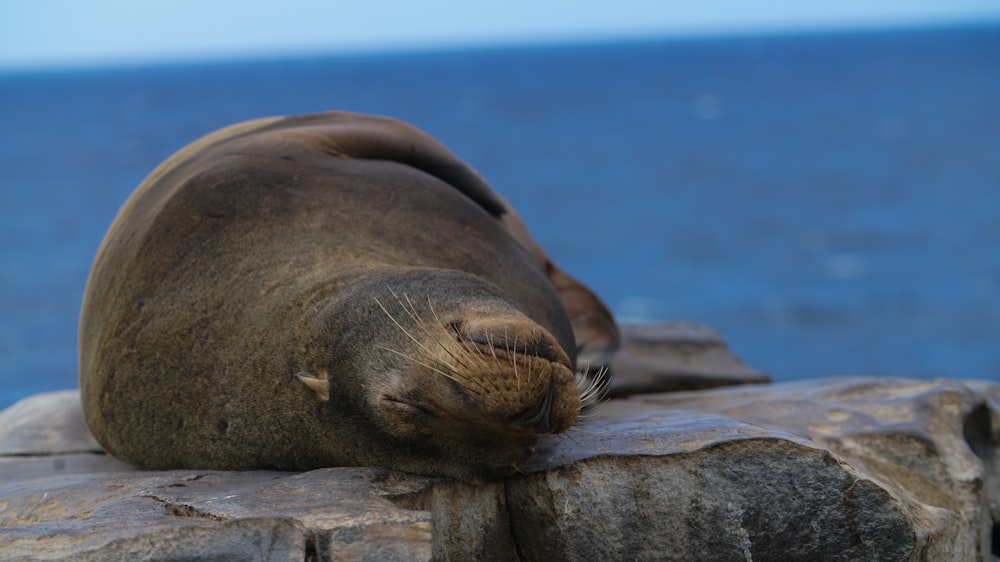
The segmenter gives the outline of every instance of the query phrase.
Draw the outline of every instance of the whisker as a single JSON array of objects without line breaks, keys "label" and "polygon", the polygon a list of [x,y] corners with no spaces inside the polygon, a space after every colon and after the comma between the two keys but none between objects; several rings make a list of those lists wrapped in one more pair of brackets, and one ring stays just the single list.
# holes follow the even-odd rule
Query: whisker
[{"label": "whisker", "polygon": [[[398,322],[395,318],[380,301],[376,296],[374,298],[377,304],[396,326],[429,357],[434,357],[423,343]],[[449,375],[434,367],[418,361],[414,358],[397,350],[382,346],[376,346],[395,353],[419,364],[431,369],[456,382],[461,383],[462,379],[456,371]],[[390,292],[395,293],[390,287]]]},{"label": "whisker", "polygon": [[580,408],[577,414],[577,420],[570,429],[574,431],[581,431],[578,424],[585,424],[598,416],[597,405],[603,402],[606,398],[611,378],[609,366],[603,365],[591,376],[591,366],[589,362],[577,370],[576,379],[580,394]]},{"label": "whisker", "polygon": [[[402,297],[406,300],[405,304],[397,298],[403,308],[408,314],[413,321],[418,324],[423,323],[416,309],[408,295],[404,292]],[[406,308],[408,304],[409,308]]]},{"label": "whisker", "polygon": [[[480,368],[485,370],[488,366],[479,356],[480,354],[474,353],[464,346],[460,346],[456,349],[447,345],[451,338],[449,333],[445,328],[434,308],[431,300],[428,295],[427,302],[438,328],[438,335],[434,334],[427,326],[425,322],[419,322],[425,332],[442,350],[467,371],[472,371],[467,362],[473,359],[480,364]],[[473,385],[477,387],[481,395],[486,396],[490,394],[482,379],[471,373],[466,373],[465,383]],[[415,308],[405,295],[411,307]]]},{"label": "whisker", "polygon": [[[386,308],[378,298],[379,297],[375,297],[375,301],[389,319],[414,343],[429,357],[433,357],[434,356],[424,343],[406,329]],[[414,319],[418,326],[421,324],[419,316],[415,316],[415,310],[414,313],[406,311],[406,307],[390,286],[389,291],[396,299],[410,317]],[[456,382],[460,382],[461,378],[458,372],[452,369],[454,376],[450,378]]]},{"label": "whisker", "polygon": [[[515,375],[516,387],[520,391],[520,378],[518,369],[517,350],[517,336],[515,335],[513,342],[513,350],[511,353],[511,361],[513,369]],[[506,334],[505,337],[506,340]]]},{"label": "whisker", "polygon": [[487,344],[498,370],[502,372],[503,368],[500,364],[491,336],[488,331],[486,334]]},{"label": "whisker", "polygon": [[574,426],[567,431],[559,435],[566,437],[565,438],[568,440],[575,443],[576,441],[575,436],[569,433],[574,431],[582,433],[587,432],[587,430],[581,430]]},{"label": "whisker", "polygon": [[[451,333],[444,327],[444,323],[437,313],[429,296],[428,297],[428,306],[434,319],[435,324],[439,329],[443,337],[438,343],[458,362],[468,369],[469,367],[460,361],[459,357],[456,353],[468,360],[476,362],[483,369],[487,369],[487,363],[482,359],[481,354],[471,352],[466,346],[460,346],[456,352],[448,348],[443,342],[453,340]],[[460,337],[460,334],[454,334]]]},{"label": "whisker", "polygon": [[569,430],[579,432],[587,432],[588,430],[580,428],[590,421],[598,417],[598,411],[596,407],[599,403],[605,400],[610,380],[608,365],[602,366],[594,375],[590,376],[590,363],[577,372],[577,380],[580,387],[580,400],[581,404],[576,421]]},{"label": "whisker", "polygon": [[375,347],[398,355],[402,357],[434,372],[459,384],[463,384],[463,379],[458,378],[458,373],[450,374],[428,363],[421,361],[402,352],[389,347],[376,344]]},{"label": "whisker", "polygon": [[579,388],[581,407],[578,415],[578,419],[586,419],[596,405],[605,399],[607,392],[607,388],[610,381],[608,366],[602,366],[594,375],[589,375],[590,371],[590,364],[588,363],[585,367],[581,368],[577,374],[577,383]]},{"label": "whisker", "polygon": [[[403,333],[419,348],[425,359],[419,359],[395,349],[380,345],[375,346],[393,353],[442,376],[467,389],[476,388],[480,395],[492,401],[497,401],[496,397],[492,396],[482,378],[474,374],[468,365],[470,358],[481,364],[481,369],[487,369],[487,365],[481,354],[472,352],[463,346],[453,349],[448,347],[444,341],[448,339],[432,333],[420,316],[411,299],[404,293],[402,298],[390,287],[386,287],[408,316],[430,339],[467,372],[461,372],[446,362],[433,359],[438,356],[424,343],[402,325],[376,296],[376,302],[380,308],[399,330]],[[442,324],[441,335],[448,335]],[[459,355],[463,356],[466,360],[462,360]]]},{"label": "whisker", "polygon": [[420,319],[412,303],[406,295],[404,296],[410,304],[412,311],[410,316],[414,321],[431,340],[446,354],[458,364],[466,370],[470,370],[470,367],[444,342],[448,340],[446,331],[440,322],[434,310],[429,295],[427,300],[428,304],[436,323],[438,330],[432,330],[427,323]]},{"label": "whisker", "polygon": [[373,298],[381,309],[399,329],[417,345],[422,347],[421,342],[402,326],[380,301],[377,296]]}]

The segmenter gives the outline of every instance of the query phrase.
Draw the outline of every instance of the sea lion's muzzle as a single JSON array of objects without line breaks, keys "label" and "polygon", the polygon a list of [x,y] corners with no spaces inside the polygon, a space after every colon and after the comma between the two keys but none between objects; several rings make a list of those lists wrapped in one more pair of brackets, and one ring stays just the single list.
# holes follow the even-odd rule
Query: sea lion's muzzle
[{"label": "sea lion's muzzle", "polygon": [[472,384],[463,385],[466,392],[479,396],[478,401],[493,420],[513,429],[535,434],[563,433],[575,422],[580,405],[579,395],[572,372],[572,363],[553,336],[533,321],[522,316],[484,316],[467,317],[460,322],[453,322],[448,325],[471,358],[462,362],[483,369]]}]

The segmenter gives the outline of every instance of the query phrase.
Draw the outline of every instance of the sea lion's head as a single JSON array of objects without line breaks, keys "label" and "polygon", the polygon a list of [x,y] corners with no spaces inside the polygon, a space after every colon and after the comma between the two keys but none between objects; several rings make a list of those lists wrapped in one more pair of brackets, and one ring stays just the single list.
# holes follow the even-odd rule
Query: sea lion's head
[{"label": "sea lion's head", "polygon": [[[413,282],[397,279],[392,284],[355,293],[356,307],[369,300],[366,315],[354,310],[352,317],[367,317],[369,326],[342,326],[340,347],[350,338],[349,350],[369,343],[366,352],[352,354],[366,361],[345,371],[362,374],[357,381],[347,381],[331,371],[321,378],[302,373],[299,378],[340,413],[353,411],[365,419],[366,430],[377,428],[380,437],[370,442],[387,443],[381,451],[372,451],[372,462],[413,472],[475,480],[512,475],[529,458],[540,435],[564,433],[574,425],[581,408],[581,392],[576,383],[573,360],[550,330],[523,313],[495,287],[464,273],[446,272]],[[360,400],[339,400],[337,386],[363,387]],[[331,363],[344,365],[344,358],[337,358]]]}]

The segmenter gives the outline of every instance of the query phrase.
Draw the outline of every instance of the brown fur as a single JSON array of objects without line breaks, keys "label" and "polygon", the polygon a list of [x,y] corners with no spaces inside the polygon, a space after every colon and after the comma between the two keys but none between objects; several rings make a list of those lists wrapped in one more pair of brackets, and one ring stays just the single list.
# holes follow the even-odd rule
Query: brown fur
[{"label": "brown fur", "polygon": [[98,251],[85,294],[80,327],[80,379],[85,417],[93,433],[111,454],[144,468],[299,469],[343,465],[379,465],[419,473],[475,479],[508,475],[526,460],[540,434],[565,432],[575,421],[582,399],[572,376],[578,352],[599,356],[617,346],[617,331],[606,308],[590,292],[550,262],[503,199],[443,146],[414,128],[394,120],[345,112],[240,123],[191,144],[156,169],[123,206]]}]

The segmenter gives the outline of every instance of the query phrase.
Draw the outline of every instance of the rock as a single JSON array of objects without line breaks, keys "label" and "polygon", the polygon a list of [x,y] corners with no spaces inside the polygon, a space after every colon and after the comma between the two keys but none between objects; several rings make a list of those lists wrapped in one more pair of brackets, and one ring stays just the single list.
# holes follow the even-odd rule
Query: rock
[{"label": "rock", "polygon": [[102,448],[88,431],[82,415],[79,392],[74,390],[43,394],[19,401],[0,413],[0,456],[69,454],[78,453],[101,453]]},{"label": "rock", "polygon": [[72,390],[41,394],[20,401],[0,413],[0,482],[5,482],[65,474],[126,471],[134,469],[104,454],[102,449],[86,428],[81,409],[79,391]]},{"label": "rock", "polygon": [[514,535],[519,551],[530,560],[556,551],[555,560],[599,559],[870,560],[978,560],[997,555],[993,537],[997,512],[997,450],[1000,419],[995,398],[1000,387],[989,384],[891,379],[836,379],[633,397],[608,403],[591,428],[565,441],[552,441],[535,456],[526,476],[508,483]]},{"label": "rock", "polygon": [[732,385],[769,383],[770,379],[766,374],[747,366],[730,352],[727,345],[718,332],[706,326],[681,322],[620,325],[621,347],[611,361],[613,377],[607,390],[608,398],[619,398],[634,394],[704,389]]},{"label": "rock", "polygon": [[[318,559],[431,560],[431,513],[398,508],[384,498],[383,484],[398,477],[383,468],[331,468],[304,473],[191,471],[97,473],[36,479],[0,487],[0,537],[5,559],[63,559],[124,560],[151,557],[156,559],[303,560],[308,554]],[[403,477],[403,483],[390,486],[426,486],[426,479]]]},{"label": "rock", "polygon": [[[488,554],[505,560],[514,556],[505,509],[502,483],[475,486],[397,473],[381,468],[332,468],[300,473],[261,471],[137,471],[103,454],[99,447],[67,447],[67,442],[94,443],[85,432],[77,390],[37,395],[19,402],[0,415],[0,475],[0,551],[4,560],[34,559],[45,560],[173,559],[240,560],[430,560],[436,550],[443,553],[438,559],[482,558]],[[438,525],[432,528],[432,512],[423,505],[436,509]],[[35,447],[30,443],[32,435],[41,439]],[[67,424],[66,419],[78,419],[78,425]],[[53,420],[53,427],[47,428],[45,420]],[[90,455],[76,452],[90,448]],[[45,443],[55,452],[46,453]]]},{"label": "rock", "polygon": [[[477,485],[399,473],[377,468],[332,468],[308,472],[132,471],[95,451],[76,424],[79,405],[71,393],[38,395],[0,413],[0,551],[6,559],[125,559],[468,560],[983,560],[996,558],[1000,539],[1000,468],[997,463],[1000,423],[1000,386],[988,382],[851,378],[636,396],[609,401],[582,429],[544,440],[523,474],[507,481]],[[49,468],[56,459],[66,459],[60,472]]]}]

